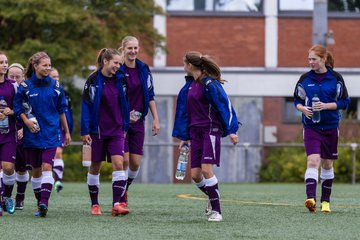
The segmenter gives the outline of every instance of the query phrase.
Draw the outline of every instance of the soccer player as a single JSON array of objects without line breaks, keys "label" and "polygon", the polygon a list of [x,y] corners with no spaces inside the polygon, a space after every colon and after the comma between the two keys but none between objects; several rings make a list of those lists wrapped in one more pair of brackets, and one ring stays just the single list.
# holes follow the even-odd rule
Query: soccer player
[{"label": "soccer player", "polygon": [[9,214],[13,214],[15,211],[15,205],[14,201],[11,196],[12,192],[16,179],[15,169],[16,147],[16,131],[14,114],[13,107],[13,100],[16,93],[16,82],[7,78],[6,75],[8,67],[8,60],[6,54],[0,51],[0,156],[1,166],[3,170],[3,179],[2,177],[3,184],[1,184],[3,187],[3,194],[4,206],[6,210]]},{"label": "soccer player", "polygon": [[221,73],[218,65],[207,55],[203,55],[199,52],[187,52],[184,57],[184,69],[187,73],[185,86],[180,91],[178,96],[173,133],[172,136],[181,140],[180,149],[185,142],[190,142],[191,177],[198,188],[208,196],[211,207],[211,210],[207,209],[208,221],[213,221],[217,222],[222,220],[220,204],[220,195],[218,185],[218,180],[213,172],[213,165],[220,166],[220,147],[221,137],[229,136],[231,141],[234,145],[238,143],[238,136],[236,135],[239,125],[235,112],[227,95],[221,85],[225,81],[221,79]]},{"label": "soccer player", "polygon": [[[320,174],[321,184],[321,212],[330,213],[330,198],[334,176],[333,162],[338,158],[338,153],[337,149],[338,143],[340,114],[339,110],[346,109],[349,104],[350,100],[343,78],[339,73],[333,70],[334,66],[334,60],[332,54],[324,47],[320,45],[313,45],[308,52],[308,60],[311,70],[301,76],[296,85],[294,96],[294,102],[296,109],[302,112],[302,116],[304,143],[307,156],[307,168],[305,174],[306,193],[307,197],[304,205],[312,212],[316,212],[316,191],[319,174],[319,167],[321,166]],[[313,117],[314,111],[319,111],[320,115],[320,121],[313,121]],[[321,100],[313,105],[311,101],[315,95]]]},{"label": "soccer player", "polygon": [[[26,161],[22,143],[23,131],[21,122],[16,122],[17,134],[17,143],[16,152],[15,167],[16,175],[17,191],[15,201],[15,210],[23,210],[24,207],[25,193],[28,181],[29,181],[29,174],[27,170]],[[24,72],[24,67],[18,63],[14,63],[9,66],[7,74],[8,78],[16,81],[18,88],[25,79]]]},{"label": "soccer player", "polygon": [[[65,131],[62,127],[61,131],[62,141],[61,145],[57,147],[54,162],[53,169],[55,181],[54,185],[55,189],[56,192],[60,192],[63,188],[63,180],[64,162],[62,158],[63,150],[65,146]],[[68,126],[71,135],[72,132],[73,126],[73,118],[71,104],[71,100],[70,96],[66,90],[64,90],[66,101],[67,109],[65,113]],[[52,66],[49,76],[53,79],[57,81],[61,80],[60,79],[58,70]]]},{"label": "soccer player", "polygon": [[51,61],[49,56],[44,52],[37,52],[29,59],[26,70],[25,76],[27,79],[21,83],[14,100],[14,106],[15,116],[23,121],[23,145],[26,152],[27,160],[32,165],[32,184],[36,199],[38,200],[38,209],[37,216],[46,217],[48,209],[48,204],[54,183],[54,179],[52,173],[53,160],[55,156],[57,146],[61,144],[60,122],[65,131],[66,145],[70,144],[71,138],[67,123],[65,114],[66,108],[66,101],[63,89],[60,83],[50,78],[49,74],[51,67]]},{"label": "soccer player", "polygon": [[128,98],[131,118],[134,117],[134,121],[130,121],[130,126],[126,136],[125,143],[124,168],[127,170],[127,180],[126,191],[121,201],[127,204],[128,199],[127,194],[129,187],[138,174],[140,169],[141,160],[143,153],[143,149],[145,133],[145,118],[150,108],[153,119],[152,128],[152,132],[154,136],[159,134],[160,128],[158,115],[154,98],[154,89],[152,80],[153,78],[148,65],[141,61],[137,57],[140,49],[138,39],[132,36],[127,36],[122,41],[120,50],[124,59],[124,63],[121,67],[122,71],[126,73],[127,96]]},{"label": "soccer player", "polygon": [[129,126],[129,110],[124,90],[125,86],[125,75],[120,71],[121,55],[117,50],[104,48],[99,53],[97,57],[97,70],[88,77],[83,90],[81,116],[81,137],[84,144],[91,145],[91,165],[87,177],[88,188],[91,201],[91,215],[102,215],[101,208],[98,199],[99,187],[100,183],[99,174],[102,162],[106,160],[111,161],[113,170],[112,175],[113,205],[111,212],[112,216],[124,215],[130,212],[120,201],[121,196],[125,193],[126,183],[125,172],[123,168],[124,154],[124,142],[125,134]]}]

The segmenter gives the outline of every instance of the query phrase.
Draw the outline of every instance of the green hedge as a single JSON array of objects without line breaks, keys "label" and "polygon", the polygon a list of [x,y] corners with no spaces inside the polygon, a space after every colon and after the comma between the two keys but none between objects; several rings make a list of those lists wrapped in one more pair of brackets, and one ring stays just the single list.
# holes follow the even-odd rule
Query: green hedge
[{"label": "green hedge", "polygon": [[[87,168],[82,166],[81,157],[81,146],[69,146],[64,149],[63,154],[63,158],[65,166],[64,169],[64,181],[86,182],[87,180],[87,172],[88,172]],[[101,171],[100,176],[100,180],[103,181],[111,181],[112,177],[112,167],[110,163],[103,162]]]},{"label": "green hedge", "polygon": [[[259,174],[261,182],[303,182],[306,168],[306,158],[305,149],[302,147],[281,147],[277,148],[267,148],[267,156],[260,170]],[[350,147],[339,147],[339,159],[335,161],[334,165],[335,177],[335,181],[349,183],[352,179],[352,151]],[[356,153],[357,160],[356,164],[356,175],[360,176],[360,150],[358,146]]]}]

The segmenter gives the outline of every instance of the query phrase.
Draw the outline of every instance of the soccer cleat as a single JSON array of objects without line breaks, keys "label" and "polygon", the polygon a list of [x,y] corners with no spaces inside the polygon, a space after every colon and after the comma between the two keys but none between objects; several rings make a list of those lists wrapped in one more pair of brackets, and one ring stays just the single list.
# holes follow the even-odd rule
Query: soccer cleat
[{"label": "soccer cleat", "polygon": [[6,210],[9,214],[13,214],[15,211],[15,207],[14,200],[10,197],[4,197],[4,201],[6,209]]},{"label": "soccer cleat", "polygon": [[128,209],[123,206],[121,205],[123,204],[119,204],[115,206],[111,209],[111,212],[112,216],[125,215],[129,213],[129,209]]},{"label": "soccer cleat", "polygon": [[210,201],[208,201],[205,209],[205,216],[210,216],[212,213],[212,207]]},{"label": "soccer cleat", "polygon": [[23,210],[24,208],[24,201],[20,201],[16,200],[15,209],[18,210]]},{"label": "soccer cleat", "polygon": [[326,201],[323,201],[321,204],[321,212],[326,213],[327,213],[331,212],[330,207],[330,203]]},{"label": "soccer cleat", "polygon": [[219,212],[213,211],[212,212],[208,219],[209,222],[218,222],[222,221],[222,216]]},{"label": "soccer cleat", "polygon": [[34,215],[37,217],[40,217],[40,214],[39,209],[37,209]]},{"label": "soccer cleat", "polygon": [[92,206],[91,209],[91,214],[94,215],[98,216],[102,215],[101,209],[100,205],[96,204]]},{"label": "soccer cleat", "polygon": [[57,193],[61,191],[63,189],[63,185],[61,181],[56,181],[54,185],[55,190]]},{"label": "soccer cleat", "polygon": [[39,212],[39,216],[42,217],[46,217],[48,209],[48,207],[44,204],[40,203],[38,208]]},{"label": "soccer cleat", "polygon": [[316,203],[314,198],[309,198],[308,200],[307,198],[304,204],[309,210],[311,212],[316,212]]}]

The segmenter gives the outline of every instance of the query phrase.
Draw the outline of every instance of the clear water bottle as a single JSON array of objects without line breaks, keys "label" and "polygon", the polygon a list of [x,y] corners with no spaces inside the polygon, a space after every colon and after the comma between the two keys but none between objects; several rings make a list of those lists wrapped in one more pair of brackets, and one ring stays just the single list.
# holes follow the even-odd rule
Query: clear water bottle
[{"label": "clear water bottle", "polygon": [[312,99],[312,110],[313,114],[312,119],[313,123],[319,123],[320,121],[320,111],[318,110],[314,110],[314,105],[319,102],[320,102],[320,100],[317,96],[317,95],[316,93]]},{"label": "clear water bottle", "polygon": [[142,114],[143,113],[133,110],[130,112],[130,121],[132,122],[136,122],[141,118]]},{"label": "clear water bottle", "polygon": [[177,168],[175,178],[178,180],[182,180],[185,178],[187,165],[188,161],[189,151],[189,145],[185,143],[184,143],[180,150],[180,155],[178,159]]},{"label": "clear water bottle", "polygon": [[91,145],[87,144],[83,144],[82,149],[82,165],[85,167],[90,167],[91,165]]},{"label": "clear water bottle", "polygon": [[24,102],[22,105],[25,113],[28,119],[34,123],[36,128],[36,132],[39,132],[40,131],[40,127],[38,122],[36,118],[32,113],[32,109],[30,105],[28,103]]},{"label": "clear water bottle", "polygon": [[[2,120],[0,120],[0,134],[5,134],[9,132],[9,121],[8,116],[4,116],[6,117]],[[2,95],[1,97],[0,95],[0,112],[4,113],[3,112],[6,107],[7,107],[7,103]]]}]

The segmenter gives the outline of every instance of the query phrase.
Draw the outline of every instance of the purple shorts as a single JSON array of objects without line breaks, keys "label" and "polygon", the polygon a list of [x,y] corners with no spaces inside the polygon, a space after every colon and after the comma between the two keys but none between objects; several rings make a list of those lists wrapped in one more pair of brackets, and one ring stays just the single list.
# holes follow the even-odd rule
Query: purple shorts
[{"label": "purple shorts", "polygon": [[221,145],[220,147],[221,141],[222,132],[217,127],[215,132],[211,131],[207,128],[191,128],[190,133],[191,145],[190,150],[191,168],[201,168],[201,164],[216,164],[218,167],[220,164],[220,153]]},{"label": "purple shorts", "polygon": [[134,154],[143,155],[143,149],[145,134],[145,125],[143,120],[138,121],[140,122],[131,123],[128,131],[126,135],[125,144],[125,152],[129,152]]},{"label": "purple shorts", "polygon": [[124,156],[124,136],[122,135],[120,136],[103,139],[99,139],[97,135],[91,135],[92,140],[91,147],[91,158],[93,162],[101,162],[106,160],[107,157],[108,162],[111,162],[111,156],[117,155]]},{"label": "purple shorts", "polygon": [[8,162],[13,163],[15,163],[16,155],[16,142],[7,142],[0,144],[0,161]]},{"label": "purple shorts", "polygon": [[47,163],[53,165],[53,160],[55,156],[56,151],[56,147],[54,148],[45,149],[29,148],[23,148],[24,152],[25,150],[26,161],[27,165],[31,165],[32,168],[38,168],[42,166],[42,163]]},{"label": "purple shorts", "polygon": [[27,165],[26,156],[26,152],[23,147],[22,145],[17,145],[16,150],[15,170],[17,172],[25,172],[27,170],[31,170],[31,166],[29,165]]},{"label": "purple shorts", "polygon": [[332,160],[338,159],[338,153],[337,149],[338,143],[339,130],[337,129],[321,130],[308,128],[304,128],[303,132],[304,138],[304,143],[307,156],[314,154],[320,154],[321,159],[334,159]]}]

